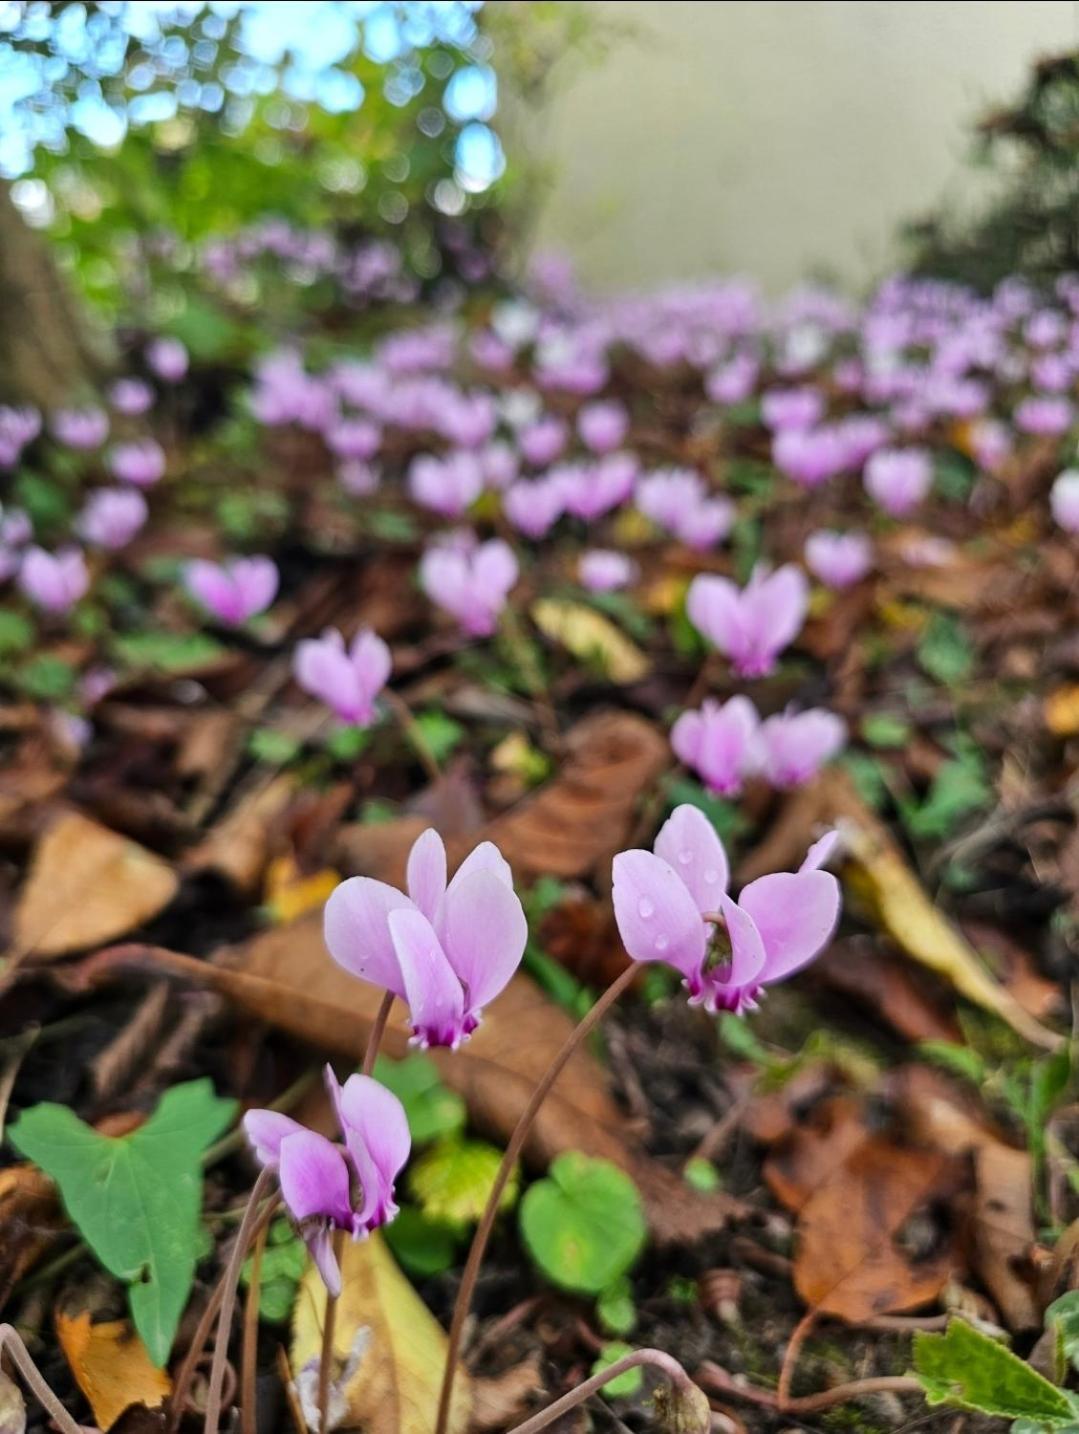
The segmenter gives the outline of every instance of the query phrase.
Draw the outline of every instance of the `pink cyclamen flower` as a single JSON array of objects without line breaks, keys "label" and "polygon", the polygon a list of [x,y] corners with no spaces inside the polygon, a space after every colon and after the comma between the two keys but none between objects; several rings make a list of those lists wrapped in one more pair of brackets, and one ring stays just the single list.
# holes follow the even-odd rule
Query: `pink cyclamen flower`
[{"label": "pink cyclamen flower", "polygon": [[806,563],[810,570],[825,586],[836,589],[844,589],[860,581],[869,571],[872,565],[873,550],[871,540],[864,534],[820,530],[807,537],[804,552]]},{"label": "pink cyclamen flower", "polygon": [[632,559],[616,551],[601,549],[593,549],[581,555],[578,561],[578,577],[583,587],[593,592],[611,592],[624,587],[634,581],[638,573],[638,566]]},{"label": "pink cyclamen flower", "polygon": [[66,612],[84,596],[89,586],[89,575],[82,551],[75,547],[66,547],[53,554],[33,545],[27,549],[22,559],[18,575],[18,584],[26,596],[43,611],[54,615]]},{"label": "pink cyclamen flower", "polygon": [[150,385],[138,378],[122,378],[113,383],[109,390],[109,399],[112,406],[117,412],[127,416],[137,416],[147,412],[153,405],[155,397],[154,392]]},{"label": "pink cyclamen flower", "polygon": [[819,427],[790,427],[777,430],[772,439],[772,461],[782,473],[800,486],[811,489],[819,486],[841,473],[848,464],[850,448],[838,424]]},{"label": "pink cyclamen flower", "polygon": [[93,546],[109,550],[117,550],[127,545],[145,525],[148,514],[146,501],[140,492],[133,488],[99,489],[90,495],[77,521],[76,528],[82,539]]},{"label": "pink cyclamen flower", "polygon": [[150,369],[158,378],[167,383],[175,383],[180,381],[186,376],[189,366],[189,357],[187,348],[178,338],[162,336],[151,341],[147,346],[145,352],[146,363]]},{"label": "pink cyclamen flower", "polygon": [[1014,425],[1021,431],[1035,435],[1058,436],[1067,431],[1074,421],[1074,409],[1068,398],[1053,396],[1031,396],[1019,403],[1013,415]]},{"label": "pink cyclamen flower", "polygon": [[801,631],[808,605],[808,583],[803,573],[790,564],[771,572],[758,565],[743,590],[726,578],[699,574],[690,585],[685,606],[692,625],[729,659],[738,675],[749,678],[767,675],[773,670],[778,655]]},{"label": "pink cyclamen flower", "polygon": [[344,462],[338,467],[336,477],[341,489],[352,497],[366,497],[374,493],[380,487],[381,477],[379,469],[371,464],[353,459]]},{"label": "pink cyclamen flower", "polygon": [[395,1180],[407,1161],[412,1143],[406,1114],[399,1098],[372,1077],[354,1073],[340,1086],[328,1065],[324,1073],[345,1149],[288,1116],[272,1110],[250,1110],[243,1116],[244,1131],[260,1164],[276,1171],[284,1204],[296,1224],[330,1294],[338,1296],[342,1279],[333,1248],[333,1231],[345,1230],[354,1240],[393,1220],[398,1212],[394,1197]]},{"label": "pink cyclamen flower", "polygon": [[100,447],[108,436],[110,419],[103,409],[95,408],[61,410],[53,415],[51,422],[52,432],[57,441],[67,447],[78,450],[87,450]]},{"label": "pink cyclamen flower", "polygon": [[33,524],[28,514],[22,508],[0,508],[0,544],[12,548],[19,548],[29,543],[33,536]]},{"label": "pink cyclamen flower", "polygon": [[825,409],[823,394],[812,388],[771,389],[761,396],[761,416],[765,426],[775,432],[812,428],[820,421]]},{"label": "pink cyclamen flower", "polygon": [[637,459],[630,453],[617,452],[608,454],[597,462],[581,464],[568,464],[549,470],[548,479],[559,484],[564,492],[566,511],[588,523],[597,519],[625,502],[632,494],[639,471]]},{"label": "pink cyclamen flower", "polygon": [[518,531],[533,539],[543,538],[565,512],[565,485],[555,478],[548,477],[543,479],[515,481],[503,494],[502,505],[507,521]]},{"label": "pink cyclamen flower", "polygon": [[518,432],[518,447],[526,461],[536,467],[543,467],[557,459],[564,450],[567,440],[567,429],[562,420],[551,415],[537,419],[524,427]]},{"label": "pink cyclamen flower", "polygon": [[739,1013],[755,1008],[765,987],[790,976],[814,959],[829,942],[840,914],[840,891],[835,877],[820,869],[834,848],[836,837],[832,832],[812,846],[798,872],[766,875],[744,887],[737,902],[728,895],[729,865],[721,840],[699,808],[684,805],[677,807],[658,834],[652,852],[637,849],[619,853],[613,863],[613,898],[616,921],[626,950],[636,961],[662,961],[681,973],[692,1004]]},{"label": "pink cyclamen flower", "polygon": [[714,403],[726,405],[736,405],[748,399],[756,383],[759,371],[759,362],[749,353],[739,353],[709,374],[705,384],[706,393]]},{"label": "pink cyclamen flower", "polygon": [[654,472],[640,479],[636,486],[635,502],[639,510],[652,521],[695,551],[704,551],[727,536],[733,524],[735,513],[734,504],[724,497],[709,498],[702,478],[696,472],[686,469],[667,469]]},{"label": "pink cyclamen flower", "polygon": [[617,449],[622,445],[629,428],[629,416],[624,406],[616,401],[595,401],[582,407],[577,418],[577,428],[582,441],[592,452],[603,455]]},{"label": "pink cyclamen flower", "polygon": [[897,449],[879,449],[869,458],[864,471],[864,486],[871,497],[892,517],[905,516],[920,504],[929,492],[933,476],[932,461],[928,452],[919,448]]},{"label": "pink cyclamen flower", "polygon": [[511,548],[502,540],[492,539],[466,552],[458,546],[438,545],[429,547],[422,557],[419,568],[420,585],[429,598],[452,614],[469,635],[483,637],[493,633],[508,595],[520,575],[517,560]]},{"label": "pink cyclamen flower", "polygon": [[478,1027],[484,1007],[504,989],[519,966],[527,939],[527,921],[513,887],[511,870],[496,846],[487,841],[474,848],[447,885],[446,851],[440,835],[428,828],[413,845],[407,863],[407,895],[383,882],[363,877],[349,878],[334,890],[325,907],[324,936],[331,957],[349,972],[398,996],[409,1005],[414,1044],[456,1047]]},{"label": "pink cyclamen flower", "polygon": [[409,470],[409,492],[414,501],[447,518],[461,517],[483,490],[483,474],[477,455],[471,451],[459,450],[440,458],[427,454],[421,454],[414,459]]},{"label": "pink cyclamen flower", "polygon": [[753,703],[745,696],[736,696],[723,703],[706,698],[700,709],[684,711],[672,727],[670,738],[672,748],[678,758],[701,778],[708,790],[722,796],[734,796],[740,791],[745,778],[754,772],[756,765],[755,737],[759,726],[759,716]]},{"label": "pink cyclamen flower", "polygon": [[165,472],[166,460],[163,448],[152,438],[115,445],[109,454],[108,464],[115,477],[122,481],[141,487],[148,487],[158,482]]},{"label": "pink cyclamen flower", "polygon": [[1058,525],[1069,533],[1079,533],[1079,470],[1066,470],[1059,475],[1054,482],[1050,491],[1050,506],[1053,518]]},{"label": "pink cyclamen flower", "polygon": [[274,561],[262,555],[248,558],[231,558],[219,564],[203,560],[189,562],[184,572],[184,582],[189,593],[218,621],[229,626],[239,626],[269,608],[277,593],[280,578]]},{"label": "pink cyclamen flower", "polygon": [[365,419],[352,418],[340,420],[326,431],[325,440],[331,452],[342,459],[368,461],[376,455],[382,443],[382,432],[379,426]]},{"label": "pink cyclamen flower", "polygon": [[294,674],[301,689],[326,704],[340,720],[351,725],[366,726],[372,722],[375,712],[375,700],[387,682],[392,670],[392,657],[387,644],[370,629],[360,630],[347,647],[339,630],[329,628],[317,639],[305,639],[297,645],[294,663]]},{"label": "pink cyclamen flower", "polygon": [[757,735],[757,747],[761,772],[774,787],[785,789],[802,785],[816,775],[822,766],[841,750],[846,742],[847,730],[845,722],[835,714],[823,709],[812,709],[799,713],[789,712],[771,717],[763,722]]}]

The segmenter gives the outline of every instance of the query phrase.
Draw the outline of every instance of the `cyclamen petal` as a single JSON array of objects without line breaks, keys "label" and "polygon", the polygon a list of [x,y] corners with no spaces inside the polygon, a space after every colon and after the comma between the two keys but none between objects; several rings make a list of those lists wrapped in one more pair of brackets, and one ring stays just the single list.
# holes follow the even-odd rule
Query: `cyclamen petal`
[{"label": "cyclamen petal", "polygon": [[275,1165],[279,1162],[281,1144],[286,1137],[305,1130],[301,1124],[287,1115],[275,1111],[258,1109],[246,1112],[242,1121],[244,1132],[253,1148],[257,1159],[264,1165]]},{"label": "cyclamen petal", "polygon": [[464,992],[430,921],[417,909],[410,906],[390,911],[388,926],[410,1011],[414,1039],[422,1048],[431,1045],[456,1047],[467,1032],[465,1028]]},{"label": "cyclamen petal", "polygon": [[351,974],[405,998],[405,988],[388,924],[389,915],[396,910],[414,908],[410,898],[388,884],[366,877],[352,877],[338,885],[328,898],[324,911],[324,938],[331,957]]},{"label": "cyclamen petal", "polygon": [[434,922],[447,887],[447,864],[445,846],[439,835],[432,827],[420,835],[411,848],[407,863],[406,882],[409,897],[430,922]]},{"label": "cyclamen petal", "polygon": [[629,954],[637,961],[662,961],[680,971],[692,990],[699,989],[700,975],[707,948],[706,929],[696,902],[685,884],[671,865],[660,857],[643,850],[630,850],[616,855],[613,865],[613,905],[620,934]]},{"label": "cyclamen petal", "polygon": [[716,912],[730,880],[729,862],[721,839],[710,821],[697,807],[683,803],[676,808],[661,828],[654,843],[654,854],[663,859],[676,872],[689,891],[701,915]]},{"label": "cyclamen petal", "polygon": [[781,980],[802,967],[815,957],[831,937],[839,917],[840,899],[838,884],[832,874],[819,870],[795,873],[778,873],[762,877],[745,887],[739,897],[739,905],[754,919],[763,940],[766,957],[762,979],[766,982]]},{"label": "cyclamen petal", "polygon": [[362,1234],[393,1219],[398,1210],[393,1197],[395,1180],[407,1161],[412,1144],[407,1117],[400,1100],[376,1079],[355,1073],[341,1087],[328,1066],[326,1078],[348,1154],[360,1183],[362,1202],[352,1219],[353,1234]]},{"label": "cyclamen petal", "polygon": [[803,573],[790,564],[770,573],[758,568],[742,591],[727,579],[701,574],[691,583],[687,596],[687,614],[695,627],[729,658],[736,672],[743,677],[759,677],[771,673],[779,654],[802,629],[808,606],[808,584]]},{"label": "cyclamen petal", "polygon": [[341,632],[328,628],[318,639],[306,639],[298,643],[294,658],[294,675],[301,688],[327,705],[342,722],[367,726],[374,719],[376,699],[389,678],[392,668],[392,655],[383,640],[369,630],[360,631],[347,651]]},{"label": "cyclamen petal", "polygon": [[739,793],[744,779],[755,771],[757,764],[755,740],[760,720],[750,699],[739,696],[721,704],[706,698],[700,710],[683,712],[671,729],[671,746],[677,756],[700,777],[709,790],[720,795],[729,796]]},{"label": "cyclamen petal", "polygon": [[527,939],[527,923],[520,901],[512,889],[493,868],[477,867],[455,882],[447,892],[438,927],[443,948],[464,992],[466,1025],[474,1025],[482,1008],[501,993],[521,963]]}]

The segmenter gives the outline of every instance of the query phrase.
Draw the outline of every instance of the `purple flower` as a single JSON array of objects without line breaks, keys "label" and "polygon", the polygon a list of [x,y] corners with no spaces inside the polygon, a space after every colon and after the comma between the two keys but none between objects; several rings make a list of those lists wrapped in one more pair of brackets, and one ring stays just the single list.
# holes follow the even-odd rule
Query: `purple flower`
[{"label": "purple flower", "polygon": [[1007,426],[998,420],[990,419],[980,419],[971,424],[969,431],[969,440],[972,456],[981,469],[990,474],[997,474],[1013,451],[1012,436]]},{"label": "purple flower", "polygon": [[347,648],[343,636],[338,630],[329,628],[317,639],[305,639],[297,645],[294,662],[294,674],[297,682],[304,691],[326,704],[341,721],[351,725],[366,726],[372,722],[375,711],[375,700],[392,672],[392,657],[387,644],[370,629],[363,629],[355,635]]},{"label": "purple flower", "polygon": [[0,509],[0,543],[7,547],[21,548],[33,538],[33,524],[25,510],[18,508]]},{"label": "purple flower", "polygon": [[413,460],[409,470],[409,491],[414,501],[448,518],[459,518],[479,496],[483,488],[483,475],[479,460],[474,452],[458,450],[440,458],[423,453]]},{"label": "purple flower", "polygon": [[378,425],[362,418],[341,419],[326,431],[325,440],[331,452],[341,459],[368,461],[378,453],[382,440],[382,433]]},{"label": "purple flower", "polygon": [[748,353],[739,353],[709,375],[705,385],[707,395],[715,404],[734,405],[744,402],[751,394],[758,377],[759,365],[756,359]]},{"label": "purple flower", "polygon": [[812,573],[826,586],[836,589],[844,589],[860,581],[871,570],[873,555],[872,543],[866,534],[822,530],[813,533],[806,540],[804,553],[806,563]]},{"label": "purple flower", "polygon": [[583,587],[593,592],[608,592],[620,589],[634,581],[638,573],[637,564],[624,554],[612,550],[594,549],[581,555],[578,562],[578,577]]},{"label": "purple flower", "polygon": [[146,363],[150,369],[158,378],[167,383],[175,383],[180,381],[186,376],[189,366],[189,356],[186,346],[178,339],[167,336],[160,336],[151,341],[147,346],[145,352]]},{"label": "purple flower", "polygon": [[565,512],[565,486],[551,476],[540,480],[523,480],[513,483],[503,494],[502,504],[505,517],[515,529],[533,539],[543,538]]},{"label": "purple flower", "polygon": [[569,464],[549,471],[548,479],[560,485],[564,493],[566,510],[574,516],[587,522],[595,520],[625,502],[632,493],[639,469],[636,458],[628,453],[610,453],[597,463]]},{"label": "purple flower", "polygon": [[263,555],[247,558],[231,558],[219,564],[203,560],[192,561],[185,567],[184,580],[187,591],[218,621],[229,626],[239,626],[268,608],[275,599],[279,583],[278,569],[272,559]]},{"label": "purple flower", "polygon": [[243,1119],[244,1130],[260,1164],[277,1172],[281,1195],[331,1296],[340,1294],[341,1275],[333,1250],[333,1231],[344,1230],[355,1240],[392,1221],[399,1211],[394,1199],[395,1180],[407,1161],[412,1146],[407,1117],[399,1098],[370,1076],[354,1074],[341,1086],[327,1065],[326,1080],[345,1150],[288,1116],[269,1110],[248,1110]]},{"label": "purple flower", "polygon": [[451,401],[444,405],[435,425],[437,431],[450,442],[464,449],[476,449],[488,441],[494,432],[497,422],[497,410],[494,400],[489,394],[483,393],[468,395],[454,393]]},{"label": "purple flower", "polygon": [[764,424],[774,432],[809,429],[816,426],[823,415],[825,406],[823,395],[817,390],[811,388],[772,389],[761,396],[761,414]]},{"label": "purple flower", "polygon": [[492,539],[468,551],[462,551],[459,546],[437,545],[428,548],[421,559],[419,570],[420,586],[432,600],[452,614],[469,635],[483,637],[493,633],[509,592],[517,581],[519,570],[516,558],[511,548],[502,540]]},{"label": "purple flower", "polygon": [[504,440],[493,440],[485,445],[478,454],[484,482],[487,487],[500,491],[507,489],[519,475],[520,463],[519,456],[512,446]]},{"label": "purple flower", "polygon": [[0,405],[0,467],[12,467],[18,460],[24,447],[35,439],[41,431],[41,417],[39,411],[30,405],[18,408]]},{"label": "purple flower", "polygon": [[370,464],[353,459],[343,462],[337,469],[337,480],[343,491],[353,497],[365,497],[374,493],[379,487],[381,479],[379,469]]},{"label": "purple flower", "polygon": [[763,722],[757,736],[760,770],[773,786],[782,789],[799,786],[811,779],[821,767],[841,750],[846,742],[847,730],[845,722],[838,716],[824,709],[811,709],[801,713],[788,712],[774,716]]},{"label": "purple flower", "polygon": [[629,428],[629,416],[624,406],[616,401],[596,401],[583,406],[577,417],[577,426],[582,442],[596,454],[605,454],[619,448],[624,440]]},{"label": "purple flower", "polygon": [[771,572],[758,565],[743,590],[726,578],[699,574],[688,587],[686,613],[695,628],[730,659],[736,673],[747,678],[764,676],[772,671],[779,653],[797,636],[803,624],[808,606],[808,585],[803,573],[790,564]]},{"label": "purple flower", "polygon": [[772,459],[776,467],[799,486],[811,489],[819,486],[843,471],[848,466],[850,450],[839,427],[831,425],[818,428],[787,428],[776,432],[772,441]]},{"label": "purple flower", "polygon": [[518,447],[526,461],[535,467],[544,467],[558,458],[565,448],[568,436],[566,426],[560,418],[546,415],[528,424],[518,432]]},{"label": "purple flower", "polygon": [[870,457],[865,467],[864,486],[871,497],[892,517],[901,517],[912,511],[928,494],[933,478],[932,462],[929,453],[919,448],[880,449]]},{"label": "purple flower", "polygon": [[332,892],[325,909],[324,937],[332,959],[359,978],[390,991],[409,1004],[414,1044],[457,1047],[479,1024],[483,1008],[503,990],[521,962],[527,937],[527,922],[514,890],[509,866],[492,842],[481,843],[464,861],[448,885],[446,855],[441,837],[430,828],[413,845],[407,863],[407,895],[380,881],[362,877],[347,879]]},{"label": "purple flower", "polygon": [[798,873],[767,874],[745,887],[736,903],[727,893],[730,869],[723,845],[706,817],[694,806],[677,807],[656,837],[654,851],[632,850],[616,855],[613,865],[613,898],[616,921],[626,950],[637,961],[663,961],[681,973],[692,1004],[702,1003],[709,1011],[728,1010],[739,1014],[756,1007],[764,987],[791,976],[817,956],[830,940],[839,916],[840,896],[837,879],[821,869],[837,840],[832,832],[811,847]]},{"label": "purple flower", "polygon": [[116,478],[140,487],[148,487],[158,482],[165,472],[166,460],[164,451],[158,443],[151,438],[116,445],[109,454],[108,465]]},{"label": "purple flower", "polygon": [[33,545],[26,550],[19,569],[18,582],[23,592],[36,606],[51,614],[62,614],[75,605],[85,594],[89,586],[89,576],[82,552],[77,547],[66,547],[53,554]]},{"label": "purple flower", "polygon": [[672,727],[670,738],[672,748],[679,760],[696,773],[711,792],[724,796],[734,796],[740,791],[744,779],[753,773],[756,767],[755,736],[759,726],[758,712],[752,702],[744,696],[736,696],[722,704],[712,699],[705,699],[700,710],[684,711]]},{"label": "purple flower", "polygon": [[84,541],[94,546],[110,550],[117,550],[127,545],[141,529],[148,516],[147,504],[141,493],[132,488],[99,489],[90,495],[77,521],[77,531]]},{"label": "purple flower", "polygon": [[653,522],[696,551],[706,550],[725,537],[734,522],[734,505],[725,498],[708,498],[704,483],[699,474],[689,469],[668,469],[655,472],[640,479],[636,486],[635,502],[639,510]]},{"label": "purple flower", "polygon": [[67,447],[78,450],[87,450],[100,447],[108,436],[110,419],[103,409],[95,408],[61,410],[54,414],[51,421],[52,432],[57,441]]},{"label": "purple flower", "polygon": [[1058,436],[1066,432],[1073,422],[1074,412],[1071,402],[1063,397],[1048,396],[1032,397],[1025,398],[1016,408],[1013,417],[1016,428],[1024,432],[1037,435]]},{"label": "purple flower", "polygon": [[1053,518],[1058,525],[1069,533],[1079,533],[1079,470],[1065,470],[1055,480],[1050,491],[1050,506]]},{"label": "purple flower", "polygon": [[136,416],[145,413],[153,406],[155,395],[150,385],[141,379],[130,377],[120,379],[113,383],[109,390],[109,399],[112,406],[117,412],[126,416]]}]

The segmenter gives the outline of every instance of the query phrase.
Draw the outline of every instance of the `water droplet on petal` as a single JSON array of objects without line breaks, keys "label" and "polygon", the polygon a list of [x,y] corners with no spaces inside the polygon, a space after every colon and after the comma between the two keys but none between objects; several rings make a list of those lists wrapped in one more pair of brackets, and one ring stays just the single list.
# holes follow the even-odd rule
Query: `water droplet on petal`
[{"label": "water droplet on petal", "polygon": [[708,884],[715,884],[718,880],[718,871],[710,868],[705,871],[703,875],[703,880]]},{"label": "water droplet on petal", "polygon": [[693,859],[693,854],[691,850],[687,849],[683,849],[678,854],[678,859],[681,864],[686,865],[690,864]]},{"label": "water droplet on petal", "polygon": [[639,903],[638,909],[641,919],[648,919],[654,914],[655,908],[653,903],[648,898],[642,898]]},{"label": "water droplet on petal", "polygon": [[661,952],[665,951],[669,945],[669,938],[664,935],[659,935],[654,942],[656,951]]}]

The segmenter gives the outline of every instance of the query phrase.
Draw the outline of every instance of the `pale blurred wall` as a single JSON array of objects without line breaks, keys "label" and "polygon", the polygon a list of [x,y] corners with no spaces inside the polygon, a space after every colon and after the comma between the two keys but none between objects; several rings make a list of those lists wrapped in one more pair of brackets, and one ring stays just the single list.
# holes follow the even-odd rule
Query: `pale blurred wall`
[{"label": "pale blurred wall", "polygon": [[817,270],[854,285],[883,270],[897,222],[923,212],[943,196],[970,201],[978,182],[962,172],[971,119],[1018,90],[1030,59],[1079,42],[1079,15],[1071,0],[727,0],[628,0],[595,0],[587,8],[635,30],[594,67],[575,66],[528,134],[529,147],[550,167],[550,188],[541,211],[537,242],[570,251],[590,287],[611,287],[722,270],[752,271],[773,290]]}]

